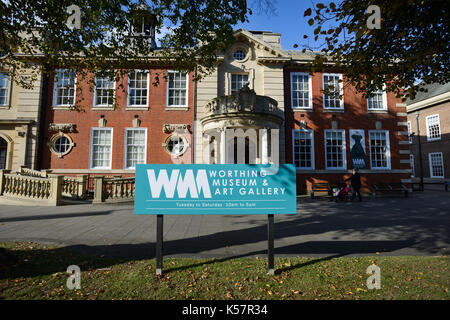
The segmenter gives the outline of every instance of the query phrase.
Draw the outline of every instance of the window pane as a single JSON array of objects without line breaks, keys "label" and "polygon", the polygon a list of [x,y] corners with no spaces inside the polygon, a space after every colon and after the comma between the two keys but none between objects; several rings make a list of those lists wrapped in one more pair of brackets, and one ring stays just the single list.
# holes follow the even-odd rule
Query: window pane
[{"label": "window pane", "polygon": [[371,158],[371,168],[389,168],[389,159],[388,136],[388,132],[384,131],[377,131],[375,132],[369,132],[369,138]]},{"label": "window pane", "polygon": [[305,131],[293,130],[294,148],[293,152],[294,154],[294,162],[297,168],[312,168],[313,149],[312,145],[313,131],[311,130]]},{"label": "window pane", "polygon": [[7,73],[3,72],[1,72],[0,75],[0,105],[6,105],[7,102],[8,92],[9,75]]},{"label": "window pane", "polygon": [[439,140],[441,137],[440,126],[439,115],[437,114],[433,115],[426,118],[427,126],[427,136],[428,140]]},{"label": "window pane", "polygon": [[144,129],[131,129],[126,131],[126,168],[134,168],[137,164],[141,164],[145,163],[145,152],[146,146],[145,142],[146,130]]},{"label": "window pane", "polygon": [[343,131],[325,131],[326,155],[326,168],[344,168],[345,164],[345,156],[344,152],[345,152],[344,146],[345,142],[345,136]]},{"label": "window pane", "polygon": [[185,148],[185,144],[184,139],[180,136],[174,134],[172,135],[171,135],[167,141],[167,151],[174,156],[178,156],[183,153]]},{"label": "window pane", "polygon": [[232,74],[231,77],[231,94],[232,94],[236,92],[246,85],[248,84],[248,74]]},{"label": "window pane", "polygon": [[108,77],[102,77],[96,76],[95,81],[95,97],[94,104],[98,106],[109,106],[113,104],[114,93],[115,89],[115,84],[114,80],[113,80]]},{"label": "window pane", "polygon": [[292,91],[292,107],[298,107],[307,108],[311,107],[309,100],[310,92],[311,88],[309,88],[309,76],[305,75],[293,74],[292,77],[291,89]]},{"label": "window pane", "polygon": [[147,79],[148,77],[147,73],[141,70],[136,70],[128,73],[128,105],[133,106],[147,106],[148,104],[147,98],[148,94],[148,83]]},{"label": "window pane", "polygon": [[328,88],[332,91],[328,94],[324,94],[324,107],[327,108],[341,108],[341,100],[339,97],[340,92],[342,88],[341,89],[340,76],[338,75],[324,75],[323,78],[323,86],[324,90]]},{"label": "window pane", "polygon": [[62,69],[57,71],[54,82],[54,90],[56,105],[73,105],[75,102],[75,86],[76,72],[72,70],[66,69]]},{"label": "window pane", "polygon": [[246,56],[246,54],[241,50],[235,50],[233,54],[233,58],[240,61],[241,60],[243,60]]},{"label": "window pane", "polygon": [[93,168],[109,168],[111,165],[110,160],[111,156],[112,144],[112,129],[94,129],[92,137],[92,159],[91,163]]},{"label": "window pane", "polygon": [[187,89],[188,91],[187,84],[188,84],[187,79],[187,74],[178,72],[169,72],[168,75],[168,93],[167,91],[168,98],[167,100],[168,106],[187,106]]},{"label": "window pane", "polygon": [[384,92],[382,91],[375,91],[371,96],[367,98],[367,102],[368,110],[382,110],[386,109],[386,106],[384,104],[383,98]]},{"label": "window pane", "polygon": [[410,161],[411,173],[411,177],[414,177],[415,175],[415,170],[414,159],[414,155],[412,154],[410,154]]},{"label": "window pane", "polygon": [[435,178],[443,178],[444,176],[444,167],[443,162],[442,153],[430,153],[429,155],[430,169],[430,177]]},{"label": "window pane", "polygon": [[64,153],[69,149],[70,145],[70,143],[67,137],[63,136],[62,136],[55,141],[54,146],[55,151],[59,153]]}]

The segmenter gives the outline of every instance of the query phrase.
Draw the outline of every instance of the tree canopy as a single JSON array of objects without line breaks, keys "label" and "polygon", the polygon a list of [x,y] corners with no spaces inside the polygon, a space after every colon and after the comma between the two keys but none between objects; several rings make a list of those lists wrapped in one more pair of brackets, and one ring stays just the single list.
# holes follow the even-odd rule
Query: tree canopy
[{"label": "tree canopy", "polygon": [[[314,29],[314,39],[316,43],[325,40],[316,47],[299,44],[306,50],[319,50],[324,54],[318,55],[310,67],[323,70],[331,60],[344,71],[346,76],[360,93],[369,94],[386,86],[387,91],[395,92],[398,96],[413,99],[416,93],[423,90],[422,84],[438,83],[442,84],[450,81],[450,42],[449,17],[450,2],[446,0],[406,0],[402,1],[384,0],[344,0],[339,3],[331,2],[326,4],[318,3],[304,12],[304,17],[309,18],[308,22]],[[379,26],[375,24],[377,13],[372,9],[374,5],[378,6],[380,15]],[[303,41],[309,37],[304,34]]]},{"label": "tree canopy", "polygon": [[[233,26],[239,22],[246,22],[248,12],[245,0],[151,0],[0,0],[1,17],[0,22],[0,64],[2,68],[8,68],[13,72],[20,67],[33,67],[39,71],[44,64],[47,70],[60,66],[67,66],[77,70],[107,70],[116,67],[125,69],[140,65],[147,65],[157,58],[159,65],[169,65],[182,71],[192,71],[197,67],[201,72],[210,70],[216,66],[217,52],[229,45],[233,38]],[[161,33],[160,44],[157,48],[150,45],[147,38],[141,35],[131,37],[130,28],[141,18],[142,8],[147,8],[157,32]],[[32,79],[14,78],[24,84]],[[79,7],[80,17],[76,16]]]}]

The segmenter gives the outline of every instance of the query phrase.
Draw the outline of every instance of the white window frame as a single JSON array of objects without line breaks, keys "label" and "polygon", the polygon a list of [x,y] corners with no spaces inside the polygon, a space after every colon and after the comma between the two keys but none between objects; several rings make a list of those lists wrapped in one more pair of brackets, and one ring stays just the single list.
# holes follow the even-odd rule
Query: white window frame
[{"label": "white window frame", "polygon": [[[126,103],[126,107],[133,108],[139,108],[144,109],[148,108],[150,101],[150,84],[150,73],[148,70],[138,69],[132,69],[134,70],[130,70],[127,74],[127,92]],[[147,97],[146,95],[147,102],[145,105],[141,104],[140,105],[130,104],[130,76],[129,78],[130,72],[135,72],[138,71],[143,73],[145,72],[147,76]]]},{"label": "white window frame", "polygon": [[414,155],[412,154],[410,154],[410,163],[411,173],[411,177],[415,177],[415,170]]},{"label": "white window frame", "polygon": [[409,144],[412,144],[413,140],[412,132],[411,121],[408,121],[407,124],[408,138]]},{"label": "white window frame", "polygon": [[146,163],[147,159],[147,128],[138,127],[134,127],[132,128],[125,128],[124,135],[124,152],[123,167],[124,169],[133,170],[136,168],[134,167],[128,167],[127,164],[128,157],[127,150],[127,145],[128,147],[127,140],[127,135],[128,131],[139,130],[144,130],[145,132],[144,159],[144,164]]},{"label": "white window frame", "polygon": [[248,80],[247,79],[247,83],[249,87],[250,88],[251,88],[250,83],[250,77],[251,77],[250,73],[242,73],[237,72],[233,73],[230,73],[229,80],[229,92],[231,96],[233,94],[232,87],[233,79],[232,81],[233,76],[240,75],[246,75]]},{"label": "white window frame", "polygon": [[[390,170],[391,168],[391,156],[390,143],[390,139],[389,130],[369,130],[368,133],[369,142],[370,162],[370,166],[371,170]],[[372,159],[371,138],[371,133],[384,133],[386,138],[386,144],[387,162],[387,166],[385,167],[372,167]]]},{"label": "white window frame", "polygon": [[[344,98],[343,83],[344,82],[339,82],[339,92],[342,97],[340,100],[340,107],[325,107],[325,98],[326,94],[324,93],[322,94],[323,102],[323,109],[326,110],[344,110]],[[338,76],[340,81],[342,81],[343,77],[344,76],[340,73],[323,73],[322,76],[322,90],[325,90],[325,84],[324,77],[327,76]]]},{"label": "white window frame", "polygon": [[169,73],[179,73],[184,74],[181,72],[173,70],[168,70],[167,72],[166,91],[166,106],[167,108],[180,107],[187,107],[189,102],[189,73],[183,73],[185,74],[186,74],[186,86],[185,91],[186,89],[186,95],[185,104],[183,105],[169,105],[169,81],[168,77]]},{"label": "white window frame", "polygon": [[296,169],[303,170],[314,170],[315,168],[315,160],[314,139],[314,130],[310,129],[293,129],[292,132],[292,154],[293,164],[296,165],[296,161],[295,162],[296,157],[295,148],[295,134],[298,132],[309,132],[311,136],[311,166],[309,167],[298,167],[296,166]]},{"label": "white window frame", "polygon": [[[247,54],[244,50],[240,48],[236,48],[233,52],[232,55],[234,60],[238,61],[242,61],[246,58]],[[242,57],[237,53],[242,53],[243,56]],[[239,55],[239,57],[236,56]]]},{"label": "white window frame", "polygon": [[10,86],[10,77],[8,72],[4,71],[0,71],[0,74],[2,74],[6,75],[6,87],[1,89],[6,90],[5,101],[5,103],[4,104],[0,104],[1,107],[4,107],[9,106]]},{"label": "white window frame", "polygon": [[[445,174],[445,170],[443,157],[443,153],[441,152],[433,152],[428,154],[429,162],[430,178],[444,178]],[[433,173],[432,167],[432,163],[431,159],[432,155],[436,155],[434,154],[438,154],[440,155],[442,170],[442,176],[434,176]]]},{"label": "white window frame", "polygon": [[[346,143],[346,133],[344,129],[325,129],[324,132],[324,141],[325,161],[325,168],[328,170],[346,170],[347,168],[347,157],[346,150],[347,152]],[[342,162],[343,160],[343,166],[341,167],[328,167],[327,162],[328,158],[327,153],[327,143],[326,145],[327,140],[326,137],[328,132],[342,132],[342,138],[343,142],[342,147],[343,157]]]},{"label": "white window frame", "polygon": [[[369,108],[369,97],[366,98],[366,103],[367,111],[371,112],[374,111],[386,111],[388,110],[387,101],[387,96],[384,84],[382,88],[382,89],[375,92],[373,93],[381,93],[382,95],[382,104],[383,104],[382,108]],[[370,98],[372,98],[371,96]]]},{"label": "white window frame", "polygon": [[[112,166],[112,158],[114,142],[114,131],[112,127],[92,127],[90,133],[90,138],[89,165],[89,169],[107,170],[111,170]],[[93,135],[95,130],[110,130],[111,132],[111,147],[110,151],[109,160],[110,166],[108,167],[94,167],[92,166],[93,162]]]},{"label": "white window frame", "polygon": [[[114,105],[114,101],[116,96],[116,81],[114,78],[113,85],[113,103],[111,104],[96,104],[97,98],[97,90],[96,92],[97,87],[96,85],[97,81],[97,77],[95,74],[94,79],[94,86],[93,99],[92,106],[96,108],[104,108],[111,107]],[[101,78],[106,78],[104,77],[103,77]]]},{"label": "white window frame", "polygon": [[[312,98],[312,77],[309,73],[299,72],[291,72],[290,77],[290,83],[291,99],[291,103],[292,109],[313,109]],[[294,103],[294,97],[293,92],[294,94],[293,85],[293,77],[295,76],[307,76],[308,78],[308,104],[310,104],[306,107],[300,106],[295,106]]]},{"label": "white window frame", "polygon": [[[427,137],[427,141],[436,141],[441,140],[441,134],[440,118],[439,114],[434,114],[426,117],[426,123]],[[437,121],[439,129],[439,137],[433,137],[435,138],[430,137],[429,119],[437,116]]]},{"label": "white window frame", "polygon": [[[62,68],[60,69],[56,69],[55,72],[53,84],[53,106],[60,107],[70,107],[75,105],[76,101],[77,81],[77,74],[75,70],[66,68]],[[74,87],[74,89],[73,104],[57,104],[57,88],[56,86],[58,73],[62,72],[66,72],[64,71],[71,71],[75,72]]]}]

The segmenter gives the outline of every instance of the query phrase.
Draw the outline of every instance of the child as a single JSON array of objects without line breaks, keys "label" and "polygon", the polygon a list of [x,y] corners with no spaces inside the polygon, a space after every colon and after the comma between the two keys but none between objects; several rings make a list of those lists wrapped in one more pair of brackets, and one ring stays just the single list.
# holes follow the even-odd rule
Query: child
[{"label": "child", "polygon": [[333,189],[333,198],[334,198],[336,202],[341,201],[347,201],[348,197],[349,188],[347,184],[340,184],[338,188]]},{"label": "child", "polygon": [[338,197],[339,200],[342,201],[346,201],[348,200],[348,196],[349,188],[347,184],[344,184],[344,185],[339,192]]}]

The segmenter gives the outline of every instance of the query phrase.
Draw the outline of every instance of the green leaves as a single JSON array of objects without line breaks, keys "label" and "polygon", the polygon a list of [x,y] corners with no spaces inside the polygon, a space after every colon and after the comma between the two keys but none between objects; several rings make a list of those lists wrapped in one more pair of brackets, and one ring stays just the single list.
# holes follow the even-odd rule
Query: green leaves
[{"label": "green leaves", "polygon": [[[367,24],[370,15],[365,11],[374,2],[370,0],[362,0],[358,1],[344,0],[339,3],[319,4],[304,11],[304,16],[312,16],[307,23],[312,27],[315,43],[298,43],[307,50],[315,50],[319,48],[327,48],[332,60],[340,66],[351,82],[355,83],[359,92],[365,94],[377,89],[381,89],[385,84],[388,91],[393,92],[399,97],[413,98],[420,87],[414,84],[420,80],[425,84],[437,82],[442,84],[450,81],[450,50],[448,44],[450,40],[450,31],[448,7],[448,1],[440,0],[383,1],[381,7],[381,29],[370,29]],[[314,61],[309,67],[322,71],[324,66]],[[365,87],[364,82],[372,82],[370,89]],[[390,83],[385,83],[388,76]],[[325,38],[319,37],[326,34]]]},{"label": "green leaves", "polygon": [[[11,54],[11,59],[2,61],[3,67],[16,70],[25,61],[12,53],[20,52],[29,54],[30,60],[38,58],[43,65],[53,66],[62,65],[75,69],[110,69],[112,60],[117,67],[130,68],[151,62],[155,55],[159,57],[161,65],[170,65],[174,68],[184,71],[193,71],[198,67],[200,74],[216,67],[217,54],[233,41],[233,26],[242,21],[246,21],[251,12],[247,7],[245,0],[218,1],[200,0],[184,1],[180,0],[158,1],[146,1],[150,6],[146,12],[154,16],[155,20],[150,23],[163,33],[157,43],[158,49],[153,48],[146,38],[140,36],[130,37],[130,22],[136,1],[132,0],[111,1],[107,0],[60,1],[46,0],[41,1],[17,0],[13,6],[0,3],[2,16],[7,18],[0,20],[0,28],[3,32],[0,41],[0,50]],[[69,15],[64,11],[70,4],[78,4],[81,10],[81,29],[69,29],[66,24]]]}]

